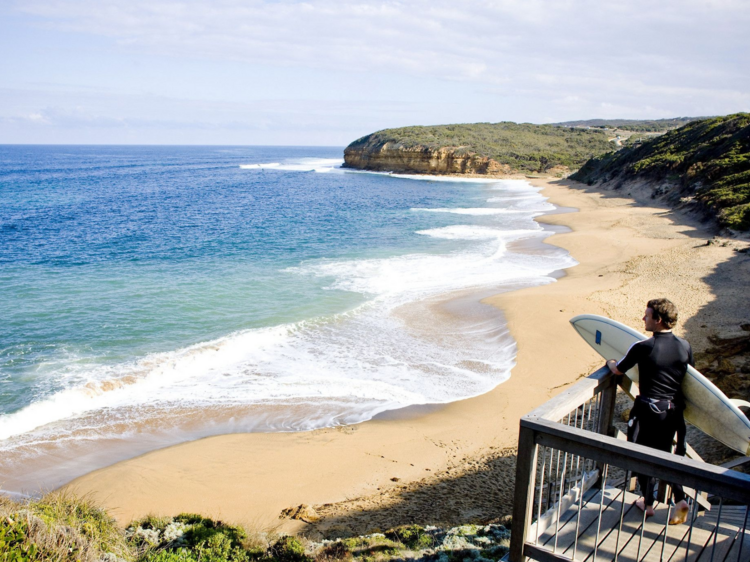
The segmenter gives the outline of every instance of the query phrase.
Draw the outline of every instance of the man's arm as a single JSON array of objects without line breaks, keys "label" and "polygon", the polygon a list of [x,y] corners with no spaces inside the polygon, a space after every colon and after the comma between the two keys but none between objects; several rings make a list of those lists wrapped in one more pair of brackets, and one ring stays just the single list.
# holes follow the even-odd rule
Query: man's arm
[{"label": "man's arm", "polygon": [[630,348],[624,358],[622,358],[619,362],[613,359],[608,360],[607,365],[612,373],[618,375],[622,375],[637,364],[642,346],[638,344],[642,342],[635,342]]},{"label": "man's arm", "polygon": [[611,359],[606,362],[607,366],[613,374],[618,375],[622,375],[625,374],[621,372],[618,368],[618,363],[615,359]]}]

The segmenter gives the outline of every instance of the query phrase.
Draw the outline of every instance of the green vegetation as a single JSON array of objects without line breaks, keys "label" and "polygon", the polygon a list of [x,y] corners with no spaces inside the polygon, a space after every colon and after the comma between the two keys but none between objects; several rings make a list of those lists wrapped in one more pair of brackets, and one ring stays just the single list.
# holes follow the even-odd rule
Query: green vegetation
[{"label": "green vegetation", "polygon": [[129,559],[130,550],[122,533],[111,517],[88,500],[73,497],[63,493],[52,493],[32,502],[20,503],[0,495],[0,562],[65,561],[98,562],[106,555],[110,555],[114,561],[119,558]]},{"label": "green vegetation", "polygon": [[415,550],[423,549],[433,547],[433,537],[426,533],[423,527],[416,525],[406,525],[386,532],[385,536],[394,541],[400,542],[410,549]]},{"label": "green vegetation", "polygon": [[572,178],[590,185],[601,182],[639,180],[661,181],[675,185],[678,196],[694,197],[716,216],[721,225],[738,230],[750,230],[750,114],[740,113],[731,115],[695,121],[646,142],[592,159],[585,164]]},{"label": "green vegetation", "polygon": [[646,120],[612,119],[598,119],[571,121],[556,123],[553,125],[564,127],[585,127],[618,129],[637,132],[665,132],[683,126],[692,121],[703,119],[702,117],[679,117],[668,119]]},{"label": "green vegetation", "polygon": [[172,517],[148,516],[134,522],[123,532],[103,510],[86,500],[55,492],[35,501],[19,502],[0,496],[0,562],[336,562],[386,562],[396,559],[434,557],[437,562],[463,562],[468,556],[475,562],[497,562],[508,550],[510,531],[502,525],[466,525],[445,530],[417,525],[405,525],[381,533],[319,542],[288,536],[250,535],[241,527],[187,513]]},{"label": "green vegetation", "polygon": [[550,125],[519,124],[507,122],[493,124],[487,123],[408,127],[383,130],[363,137],[350,144],[346,149],[379,150],[388,142],[398,148],[434,150],[441,148],[454,148],[457,155],[475,154],[492,159],[513,169],[528,172],[544,172],[556,166],[577,168],[590,158],[603,154],[612,148],[604,131],[595,129],[567,128]]}]

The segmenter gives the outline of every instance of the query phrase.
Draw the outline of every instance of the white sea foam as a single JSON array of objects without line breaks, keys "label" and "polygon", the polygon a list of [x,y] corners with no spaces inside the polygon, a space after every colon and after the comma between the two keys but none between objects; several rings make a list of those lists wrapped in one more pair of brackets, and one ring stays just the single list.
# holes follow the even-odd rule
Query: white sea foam
[{"label": "white sea foam", "polygon": [[508,230],[492,227],[469,225],[453,225],[446,227],[417,231],[418,234],[444,239],[465,240],[492,240],[501,239],[508,240],[532,237],[546,236],[541,227],[534,229]]},{"label": "white sea foam", "polygon": [[528,212],[523,210],[514,210],[502,208],[412,208],[411,210],[415,212],[446,213],[463,215],[482,216],[499,215],[515,213],[523,213]]},{"label": "white sea foam", "polygon": [[337,158],[333,159],[319,158],[301,158],[303,159],[291,160],[283,162],[260,163],[240,165],[240,168],[245,169],[279,170],[286,171],[311,172],[328,173],[340,169],[344,159]]}]

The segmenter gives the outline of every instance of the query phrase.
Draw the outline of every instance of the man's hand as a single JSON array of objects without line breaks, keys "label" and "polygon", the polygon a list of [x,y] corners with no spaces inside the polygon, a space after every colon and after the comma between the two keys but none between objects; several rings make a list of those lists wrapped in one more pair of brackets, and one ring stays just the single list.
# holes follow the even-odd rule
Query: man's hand
[{"label": "man's hand", "polygon": [[613,374],[617,375],[621,375],[624,374],[618,370],[617,365],[617,361],[613,359],[611,359],[606,362],[607,366]]}]

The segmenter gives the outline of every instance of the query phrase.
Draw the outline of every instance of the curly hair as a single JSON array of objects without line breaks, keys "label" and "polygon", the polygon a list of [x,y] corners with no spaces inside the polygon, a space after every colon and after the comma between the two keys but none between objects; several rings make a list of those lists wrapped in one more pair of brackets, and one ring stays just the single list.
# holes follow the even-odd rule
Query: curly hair
[{"label": "curly hair", "polygon": [[647,308],[651,308],[653,311],[653,319],[658,322],[661,321],[667,329],[671,329],[676,324],[678,317],[678,311],[676,306],[669,300],[665,298],[659,298],[648,301]]}]

